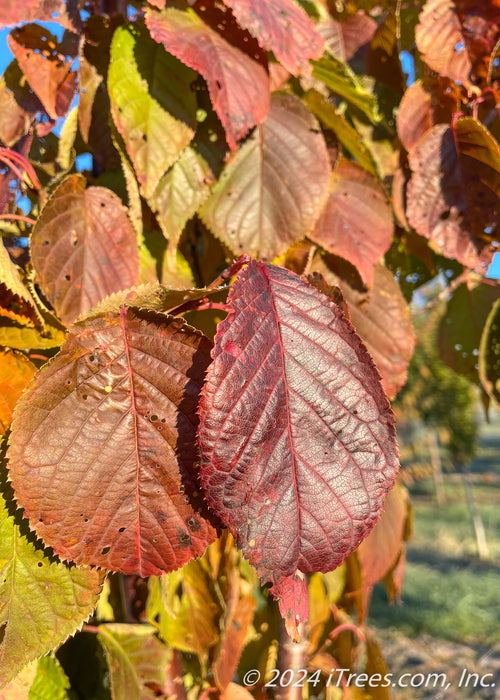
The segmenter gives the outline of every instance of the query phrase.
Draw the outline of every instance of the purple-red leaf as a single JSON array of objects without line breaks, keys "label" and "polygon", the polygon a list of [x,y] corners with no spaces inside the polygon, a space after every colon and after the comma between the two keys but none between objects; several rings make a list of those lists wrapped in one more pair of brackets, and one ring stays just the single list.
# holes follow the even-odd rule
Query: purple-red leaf
[{"label": "purple-red leaf", "polygon": [[31,255],[41,288],[63,321],[72,322],[83,312],[90,309],[106,296],[137,284],[139,273],[139,252],[135,233],[120,199],[112,191],[102,187],[86,187],[85,177],[78,175],[69,175],[56,189],[45,206],[34,229],[31,240]]},{"label": "purple-red leaf", "polygon": [[340,159],[337,163],[331,177],[329,198],[313,232],[308,235],[314,241],[330,252],[344,258],[356,266],[365,284],[372,287],[375,266],[391,245],[394,229],[392,211],[383,187],[379,184],[378,180],[356,163],[345,159]]},{"label": "purple-red leaf", "polygon": [[291,0],[275,0],[271,3],[266,0],[223,0],[230,7],[241,26],[247,28],[252,35],[256,37],[262,47],[273,52],[275,56],[282,66],[295,76],[301,75],[310,75],[313,70],[308,60],[321,58],[324,47],[324,40],[316,29],[314,24],[304,11]]},{"label": "purple-red leaf", "polygon": [[198,510],[204,503],[196,492],[195,462],[198,395],[210,357],[210,341],[178,318],[152,312],[131,311],[122,306],[120,313],[106,315],[74,325],[59,355],[42,369],[16,406],[8,454],[10,474],[16,497],[33,529],[63,559],[146,576],[176,569],[193,557],[201,555],[216,533]]},{"label": "purple-red leaf", "polygon": [[264,263],[252,262],[237,278],[228,300],[230,314],[218,327],[213,355],[201,401],[199,440],[201,452],[201,478],[208,502],[237,537],[237,543],[263,580],[272,581],[275,595],[282,597],[282,607],[292,632],[304,614],[306,602],[296,600],[298,572],[330,571],[338,566],[372,528],[399,466],[391,408],[380,384],[378,374],[360,338],[335,304],[292,272]]},{"label": "purple-red leaf", "polygon": [[228,143],[231,149],[236,149],[236,142],[246,134],[250,128],[264,120],[268,112],[270,95],[269,79],[264,67],[227,41],[204,22],[193,10],[183,11],[173,8],[169,8],[160,12],[148,10],[146,14],[146,23],[153,39],[163,44],[166,50],[187,65],[200,73],[206,80],[213,106],[225,129]]},{"label": "purple-red leaf", "polygon": [[432,241],[446,257],[454,258],[464,265],[484,274],[495,250],[486,234],[493,238],[498,235],[500,224],[500,211],[498,205],[500,193],[500,149],[497,142],[481,123],[470,117],[458,118],[453,125],[439,124],[426,132],[409,153],[409,163],[413,174],[407,188],[407,219],[419,234]]}]

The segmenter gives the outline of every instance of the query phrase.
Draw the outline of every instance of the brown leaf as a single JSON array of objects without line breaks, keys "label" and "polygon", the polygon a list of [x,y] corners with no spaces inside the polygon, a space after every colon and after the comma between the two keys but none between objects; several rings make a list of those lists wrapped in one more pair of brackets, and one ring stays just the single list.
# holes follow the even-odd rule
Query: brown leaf
[{"label": "brown leaf", "polygon": [[398,135],[405,149],[409,151],[417,142],[432,126],[432,104],[431,95],[424,89],[422,81],[418,80],[408,88],[402,98],[398,111],[396,119],[396,123]]},{"label": "brown leaf", "polygon": [[102,187],[86,187],[85,177],[78,175],[69,175],[54,191],[43,210],[32,233],[31,250],[33,264],[43,291],[62,320],[69,323],[110,294],[137,284],[139,272],[139,256],[136,236],[120,199],[111,191]]},{"label": "brown leaf", "polygon": [[[8,44],[26,78],[34,92],[38,96],[46,111],[52,119],[65,115],[68,110],[74,95],[76,87],[76,73],[71,70],[71,63],[76,54],[76,42],[71,46],[61,46],[56,37],[43,27],[36,24],[27,24],[20,28],[12,30],[8,37]],[[71,52],[69,59],[61,52],[65,50]]]},{"label": "brown leaf", "polygon": [[18,502],[36,533],[63,559],[143,576],[174,570],[196,556],[201,555],[217,533],[203,515],[205,503],[196,491],[198,478],[193,466],[197,454],[195,441],[198,396],[210,358],[210,341],[178,318],[150,312],[133,311],[123,306],[119,314],[107,314],[73,326],[59,354],[42,369],[16,406],[8,453],[9,473]]}]

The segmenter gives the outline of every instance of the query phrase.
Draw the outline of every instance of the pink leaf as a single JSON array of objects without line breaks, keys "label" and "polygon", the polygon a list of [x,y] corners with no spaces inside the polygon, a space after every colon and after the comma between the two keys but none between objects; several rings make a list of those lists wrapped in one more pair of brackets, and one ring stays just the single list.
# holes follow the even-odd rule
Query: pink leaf
[{"label": "pink leaf", "polygon": [[321,58],[324,47],[324,40],[316,29],[314,24],[303,10],[291,0],[275,0],[271,3],[266,0],[224,0],[225,4],[232,8],[234,14],[241,26],[246,28],[259,42],[262,47],[273,52],[275,56],[285,69],[294,75],[310,75],[313,70],[308,60]]},{"label": "pink leaf", "polygon": [[[349,322],[335,304],[292,272],[269,264],[253,262],[239,275],[228,300],[230,315],[218,326],[213,357],[201,399],[199,441],[201,452],[201,478],[208,502],[234,534],[244,555],[254,564],[261,579],[273,582],[274,592],[284,597],[286,610],[290,605],[288,592],[298,569],[303,572],[329,571],[340,565],[372,528],[399,466],[392,413],[371,358]],[[299,617],[303,615],[303,602],[295,608]],[[292,609],[291,620],[297,619]]]},{"label": "pink leaf", "polygon": [[161,12],[148,10],[146,14],[146,23],[153,39],[164,45],[165,49],[191,68],[199,72],[206,79],[213,106],[225,129],[228,143],[231,149],[236,149],[236,141],[244,136],[250,128],[264,120],[269,108],[270,91],[268,75],[262,66],[230,43],[201,19],[193,10],[183,11],[171,7]]},{"label": "pink leaf", "polygon": [[391,208],[384,190],[375,177],[365,171],[360,165],[346,159],[342,159],[337,162],[331,178],[329,198],[314,230],[308,236],[330,252],[344,258],[356,266],[364,282],[369,286],[373,285],[374,267],[391,245],[394,228]]}]

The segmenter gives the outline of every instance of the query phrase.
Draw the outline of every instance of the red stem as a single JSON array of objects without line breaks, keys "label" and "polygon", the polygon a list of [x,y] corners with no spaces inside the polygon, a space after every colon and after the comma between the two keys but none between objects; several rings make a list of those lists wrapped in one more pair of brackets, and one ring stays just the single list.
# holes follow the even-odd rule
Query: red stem
[{"label": "red stem", "polygon": [[26,216],[13,214],[1,214],[0,216],[0,220],[14,220],[23,221],[31,225],[35,225],[37,223],[36,220]]}]

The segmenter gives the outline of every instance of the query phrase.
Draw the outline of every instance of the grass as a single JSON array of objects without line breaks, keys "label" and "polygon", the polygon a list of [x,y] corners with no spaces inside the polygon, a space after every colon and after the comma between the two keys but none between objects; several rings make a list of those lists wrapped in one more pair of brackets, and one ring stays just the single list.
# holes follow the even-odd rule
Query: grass
[{"label": "grass", "polygon": [[500,473],[500,421],[495,419],[495,424],[481,431],[481,444],[478,456],[471,468],[475,496],[485,529],[490,554],[489,561],[479,561],[474,533],[461,482],[455,475],[446,475],[446,504],[439,508],[434,501],[432,481],[427,479],[420,482],[411,490],[415,516],[414,539],[408,544],[405,577],[400,604],[388,605],[384,589],[379,584],[373,592],[369,623],[379,627],[401,632],[410,637],[426,633],[439,638],[472,644],[492,644],[500,642],[500,607],[498,603],[500,587],[500,484],[496,478]]}]

